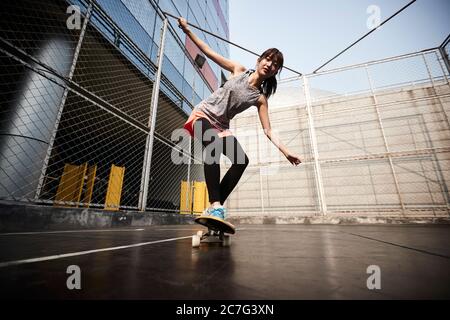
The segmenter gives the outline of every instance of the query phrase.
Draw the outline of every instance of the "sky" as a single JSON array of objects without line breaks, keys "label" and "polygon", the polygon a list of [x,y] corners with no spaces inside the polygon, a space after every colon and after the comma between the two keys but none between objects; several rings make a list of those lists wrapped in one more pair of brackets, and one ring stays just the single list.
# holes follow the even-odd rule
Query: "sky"
[{"label": "sky", "polygon": [[[286,66],[305,74],[311,73],[338,53],[370,30],[367,24],[376,19],[374,11],[366,12],[371,5],[379,9],[380,23],[410,2],[410,0],[305,0],[229,0],[230,40],[259,54],[269,47],[276,47],[283,52]],[[324,70],[414,52],[440,45],[450,32],[450,0],[418,0],[405,10],[321,70]],[[230,45],[230,57],[249,68],[254,68],[257,57]],[[294,75],[284,69],[280,78],[284,78]]]}]

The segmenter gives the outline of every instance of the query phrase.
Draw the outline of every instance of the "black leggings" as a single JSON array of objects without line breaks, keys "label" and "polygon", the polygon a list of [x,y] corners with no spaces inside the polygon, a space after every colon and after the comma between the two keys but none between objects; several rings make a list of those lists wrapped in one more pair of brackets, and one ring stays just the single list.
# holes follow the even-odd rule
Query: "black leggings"
[{"label": "black leggings", "polygon": [[[229,136],[221,138],[217,135],[217,130],[212,126],[208,120],[201,118],[195,122],[194,129],[195,137],[200,140],[203,146],[204,174],[209,195],[209,199],[210,203],[218,201],[223,205],[226,200],[239,181],[249,162],[248,158],[237,139],[233,136]],[[220,182],[220,156],[222,153],[230,159],[232,165]]]}]

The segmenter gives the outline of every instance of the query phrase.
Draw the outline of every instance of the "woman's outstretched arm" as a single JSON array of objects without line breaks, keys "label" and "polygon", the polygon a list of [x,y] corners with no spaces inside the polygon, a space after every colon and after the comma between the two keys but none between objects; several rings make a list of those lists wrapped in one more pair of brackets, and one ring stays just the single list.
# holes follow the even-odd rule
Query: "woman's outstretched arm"
[{"label": "woman's outstretched arm", "polygon": [[297,165],[301,163],[300,157],[296,155],[291,153],[287,148],[274,133],[271,128],[268,112],[268,106],[267,99],[263,94],[258,101],[258,112],[261,123],[265,134],[272,142],[285,156],[290,163],[294,165]]},{"label": "woman's outstretched arm", "polygon": [[232,75],[236,75],[245,71],[246,69],[245,67],[238,63],[222,56],[213,50],[203,41],[190,30],[186,20],[180,17],[178,21],[180,27],[183,31],[198,47],[205,55],[224,69],[230,71]]}]

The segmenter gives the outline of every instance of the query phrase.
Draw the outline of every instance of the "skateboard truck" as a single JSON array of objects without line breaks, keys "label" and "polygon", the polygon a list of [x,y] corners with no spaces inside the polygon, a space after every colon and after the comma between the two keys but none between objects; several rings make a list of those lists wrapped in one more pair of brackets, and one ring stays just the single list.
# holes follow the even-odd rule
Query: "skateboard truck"
[{"label": "skateboard truck", "polygon": [[192,238],[192,246],[195,248],[199,247],[201,242],[216,243],[221,243],[225,247],[229,247],[231,244],[231,238],[229,234],[235,234],[235,226],[229,222],[223,220],[216,217],[208,216],[200,216],[195,219],[195,222],[204,226],[208,228],[208,232],[198,231]]},{"label": "skateboard truck", "polygon": [[192,247],[197,248],[200,246],[200,243],[220,243],[225,247],[229,247],[231,244],[231,239],[230,235],[225,234],[223,231],[217,231],[209,228],[207,232],[199,231],[194,235],[192,237]]}]

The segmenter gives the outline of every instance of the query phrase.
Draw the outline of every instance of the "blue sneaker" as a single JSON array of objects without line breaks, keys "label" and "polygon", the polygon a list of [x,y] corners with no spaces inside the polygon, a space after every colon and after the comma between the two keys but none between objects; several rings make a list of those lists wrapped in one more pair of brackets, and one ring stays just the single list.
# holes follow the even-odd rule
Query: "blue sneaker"
[{"label": "blue sneaker", "polygon": [[202,215],[205,216],[210,216],[213,210],[213,207],[209,207],[203,211]]},{"label": "blue sneaker", "polygon": [[225,220],[227,215],[226,209],[222,207],[220,208],[212,208],[212,210],[210,212],[210,216],[223,220]]}]

